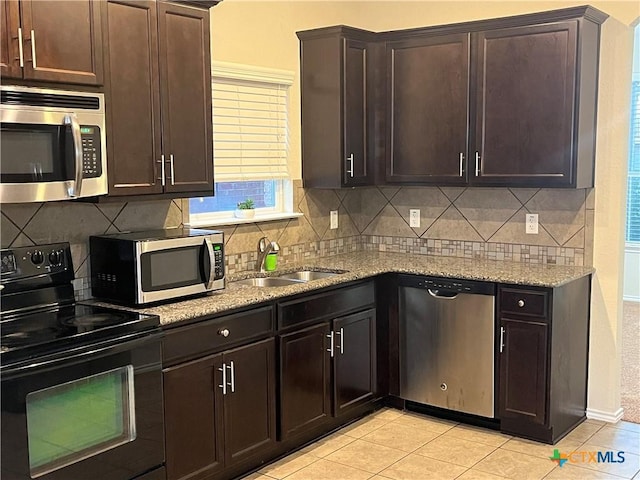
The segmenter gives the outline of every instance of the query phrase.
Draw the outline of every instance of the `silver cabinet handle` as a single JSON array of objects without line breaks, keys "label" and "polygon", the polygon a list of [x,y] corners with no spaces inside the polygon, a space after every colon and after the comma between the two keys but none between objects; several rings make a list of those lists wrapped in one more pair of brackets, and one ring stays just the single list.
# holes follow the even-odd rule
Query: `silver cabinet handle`
[{"label": "silver cabinet handle", "polygon": [[523,299],[519,299],[517,303],[520,308],[521,308],[525,306],[525,301]]},{"label": "silver cabinet handle", "polygon": [[503,327],[501,327],[500,332],[500,345],[499,352],[501,353],[503,352],[504,344],[504,338],[505,328]]},{"label": "silver cabinet handle", "polygon": [[464,172],[463,166],[464,160],[464,153],[460,152],[459,157],[459,176],[462,177]]},{"label": "silver cabinet handle", "polygon": [[226,372],[226,368],[227,368],[225,363],[223,363],[221,368],[217,368],[219,369],[217,370],[222,372],[222,383],[217,386],[223,389],[222,390],[223,395],[227,395],[227,389]]},{"label": "silver cabinet handle", "polygon": [[335,332],[335,334],[340,336],[340,342],[339,346],[336,347],[340,349],[341,356],[343,353],[344,355],[344,332],[342,327],[339,332]]},{"label": "silver cabinet handle", "polygon": [[347,172],[352,179],[354,175],[353,166],[354,168],[354,155],[355,154],[351,153],[347,160],[349,163],[349,168],[347,171]]},{"label": "silver cabinet handle", "polygon": [[161,162],[161,184],[164,188],[165,184],[165,156],[166,155],[162,154],[160,164]]},{"label": "silver cabinet handle", "polygon": [[205,237],[204,240],[205,247],[206,247],[210,265],[209,275],[209,279],[205,283],[205,287],[207,290],[211,290],[215,279],[215,257],[212,243],[209,237]]},{"label": "silver cabinet handle", "polygon": [[234,362],[230,360],[230,365],[226,367],[229,368],[230,372],[230,378],[231,380],[229,384],[228,384],[231,388],[231,392],[234,393],[235,391],[235,379]]},{"label": "silver cabinet handle", "polygon": [[224,328],[225,329],[221,329],[218,331],[218,335],[220,335],[226,338],[227,337],[229,336],[230,332],[228,329]]},{"label": "silver cabinet handle", "polygon": [[25,66],[24,61],[24,54],[23,41],[22,28],[18,28],[19,51],[19,59],[20,67],[22,68]]},{"label": "silver cabinet handle", "polygon": [[475,154],[475,174],[476,176],[480,176],[480,156],[479,152],[476,151]]},{"label": "silver cabinet handle", "polygon": [[171,181],[171,185],[175,185],[175,181],[174,162],[174,158],[173,154],[170,154],[170,165]]},{"label": "silver cabinet handle", "polygon": [[326,335],[330,340],[330,347],[326,350],[331,353],[330,354],[331,357],[334,357],[334,332],[332,331],[331,330],[330,334]]},{"label": "silver cabinet handle", "polygon": [[75,114],[69,114],[65,116],[63,121],[65,125],[71,126],[75,155],[75,184],[68,189],[68,193],[70,197],[75,197],[80,196],[83,178],[83,153],[80,127]]},{"label": "silver cabinet handle", "polygon": [[33,69],[37,69],[36,54],[35,34],[35,30],[31,30],[31,41],[32,61],[32,65]]}]

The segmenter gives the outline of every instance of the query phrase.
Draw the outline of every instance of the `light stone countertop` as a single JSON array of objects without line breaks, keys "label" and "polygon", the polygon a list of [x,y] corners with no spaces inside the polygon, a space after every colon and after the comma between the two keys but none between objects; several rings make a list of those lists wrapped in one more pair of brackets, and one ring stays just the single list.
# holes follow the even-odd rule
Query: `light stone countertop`
[{"label": "light stone countertop", "polygon": [[[319,270],[338,270],[347,272],[332,277],[291,285],[275,287],[257,287],[234,284],[235,280],[256,276],[253,272],[245,272],[228,276],[226,288],[201,297],[146,308],[134,309],[139,312],[159,315],[161,326],[220,313],[322,288],[376,276],[385,273],[404,273],[533,286],[556,287],[595,272],[592,267],[583,267],[527,264],[515,262],[469,259],[410,254],[375,252],[355,252],[329,257],[319,258],[293,264],[287,264],[268,276],[275,276],[302,269]],[[101,302],[91,302],[100,305],[118,308],[124,307]]]}]

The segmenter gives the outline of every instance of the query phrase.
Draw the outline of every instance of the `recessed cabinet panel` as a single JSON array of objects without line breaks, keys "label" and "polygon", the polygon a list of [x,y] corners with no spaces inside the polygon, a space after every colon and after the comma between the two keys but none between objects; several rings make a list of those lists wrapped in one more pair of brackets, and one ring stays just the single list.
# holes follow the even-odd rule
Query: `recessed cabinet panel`
[{"label": "recessed cabinet panel", "polygon": [[428,37],[387,43],[388,93],[388,120],[387,181],[407,183],[436,183],[461,184],[466,182],[466,165],[469,74],[469,34]]},{"label": "recessed cabinet panel", "polygon": [[0,74],[6,78],[22,78],[22,68],[20,65],[18,30],[20,28],[19,5],[17,0],[0,0],[0,20],[1,24],[0,37]]},{"label": "recessed cabinet panel", "polygon": [[109,46],[106,57],[107,71],[107,100],[106,108],[108,124],[108,172],[110,195],[129,195],[163,192],[160,174],[161,169],[160,88],[158,78],[158,56],[156,3],[151,1],[110,1],[107,5],[107,37]]},{"label": "recessed cabinet panel", "polygon": [[101,12],[103,3],[87,0],[53,1],[21,0],[21,16],[23,28],[23,43],[25,52],[24,79],[93,85],[101,85],[103,81],[103,70]]},{"label": "recessed cabinet panel", "polygon": [[368,180],[367,155],[367,117],[368,113],[367,98],[367,47],[366,43],[344,38],[344,151],[343,155],[345,159],[344,170],[344,184],[350,185],[366,184]]},{"label": "recessed cabinet panel", "polygon": [[549,25],[513,28],[479,33],[477,37],[478,70],[477,75],[478,88],[475,148],[479,159],[473,159],[476,172],[472,183],[504,183],[510,185],[571,185],[573,178],[572,168],[574,153],[573,131],[576,78],[576,43],[577,21]]},{"label": "recessed cabinet panel", "polygon": [[212,100],[210,68],[210,54],[209,15],[208,11],[159,2],[159,19],[160,79],[162,93],[162,112],[163,150],[167,164],[165,169],[167,178],[165,190],[169,192],[213,190]]}]

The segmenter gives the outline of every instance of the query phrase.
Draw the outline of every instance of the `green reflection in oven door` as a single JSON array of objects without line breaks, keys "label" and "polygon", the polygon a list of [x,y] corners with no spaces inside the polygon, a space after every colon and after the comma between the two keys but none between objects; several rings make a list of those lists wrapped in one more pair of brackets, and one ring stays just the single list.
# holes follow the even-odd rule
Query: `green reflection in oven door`
[{"label": "green reflection in oven door", "polygon": [[55,386],[28,394],[26,401],[30,472],[33,478],[82,460],[91,456],[135,439],[135,417],[133,382],[133,366],[124,367]]}]

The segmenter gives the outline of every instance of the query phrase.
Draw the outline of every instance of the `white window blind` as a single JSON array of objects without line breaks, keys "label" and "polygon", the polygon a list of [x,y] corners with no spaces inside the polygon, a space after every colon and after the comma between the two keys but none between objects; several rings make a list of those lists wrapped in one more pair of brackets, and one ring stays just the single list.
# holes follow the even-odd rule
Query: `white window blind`
[{"label": "white window blind", "polygon": [[293,77],[292,73],[218,62],[213,65],[213,102],[215,182],[245,181],[288,178],[288,93]]}]

